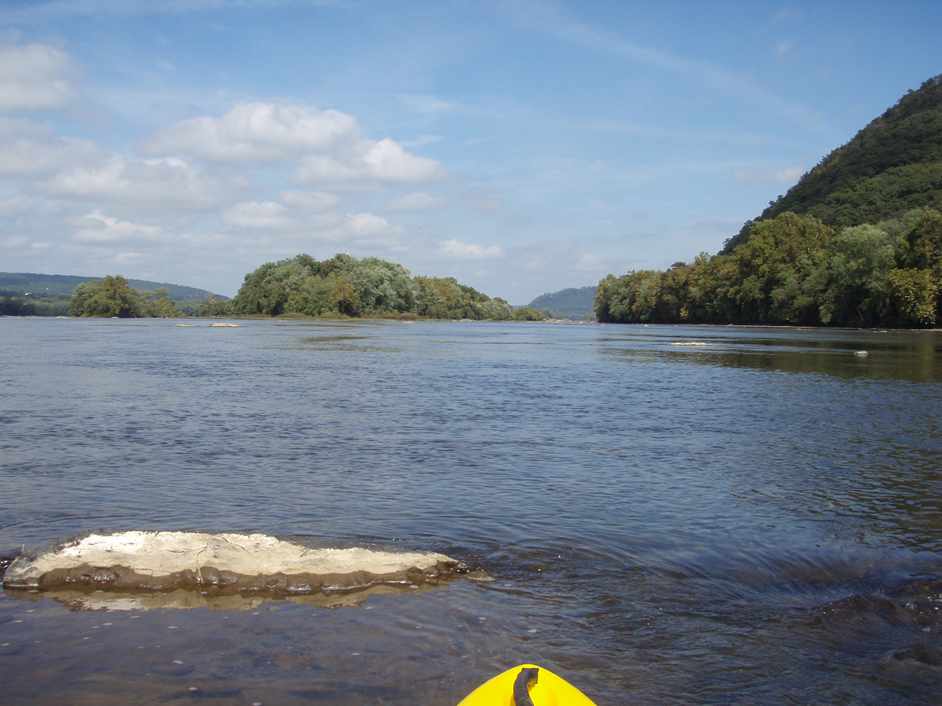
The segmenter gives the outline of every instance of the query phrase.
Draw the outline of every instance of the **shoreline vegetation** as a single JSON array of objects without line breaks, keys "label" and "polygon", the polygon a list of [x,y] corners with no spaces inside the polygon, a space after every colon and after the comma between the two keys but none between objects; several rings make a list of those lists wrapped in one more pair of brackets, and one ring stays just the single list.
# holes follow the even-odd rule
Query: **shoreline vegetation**
[{"label": "shoreline vegetation", "polygon": [[601,280],[595,297],[596,319],[605,323],[729,324],[831,326],[862,328],[933,328],[942,318],[942,212],[923,207],[875,224],[865,224],[837,229],[814,217],[787,212],[770,219],[752,224],[745,240],[728,254],[700,254],[692,264],[678,262],[665,271],[643,270]]}]

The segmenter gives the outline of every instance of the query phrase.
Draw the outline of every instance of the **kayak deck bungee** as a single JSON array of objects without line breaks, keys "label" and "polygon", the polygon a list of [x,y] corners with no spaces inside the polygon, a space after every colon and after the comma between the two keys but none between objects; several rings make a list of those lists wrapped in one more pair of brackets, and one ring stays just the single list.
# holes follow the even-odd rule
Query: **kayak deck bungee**
[{"label": "kayak deck bungee", "polygon": [[532,664],[522,664],[507,670],[484,683],[461,701],[457,706],[597,706],[585,694],[562,678],[545,668]]}]

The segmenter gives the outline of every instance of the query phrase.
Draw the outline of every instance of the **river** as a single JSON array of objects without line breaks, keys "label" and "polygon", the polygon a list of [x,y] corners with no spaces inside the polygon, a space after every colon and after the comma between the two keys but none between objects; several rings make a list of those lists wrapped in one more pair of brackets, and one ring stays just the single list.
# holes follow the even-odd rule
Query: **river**
[{"label": "river", "polygon": [[442,551],[488,573],[492,581],[459,579],[437,588],[355,594],[331,601],[246,601],[184,609],[84,610],[82,600],[9,591],[0,595],[0,704],[30,704],[453,704],[486,678],[516,663],[536,661],[566,677],[602,706],[621,704],[938,703],[942,680],[942,333],[716,327],[448,323],[244,321],[239,329],[210,328],[204,321],[26,319],[0,318],[0,552],[41,547],[91,530],[172,529],[263,532],[320,546],[361,546]]}]

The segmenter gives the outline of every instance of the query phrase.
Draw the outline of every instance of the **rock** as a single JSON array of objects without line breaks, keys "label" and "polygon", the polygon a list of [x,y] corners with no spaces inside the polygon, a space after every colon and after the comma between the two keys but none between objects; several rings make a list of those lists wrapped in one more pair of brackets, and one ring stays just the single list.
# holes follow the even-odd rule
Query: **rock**
[{"label": "rock", "polygon": [[218,594],[249,591],[280,595],[292,595],[360,589],[383,584],[401,585],[438,583],[468,570],[463,564],[443,554],[431,553],[378,551],[364,548],[315,549],[262,534],[214,534],[190,532],[156,532],[131,531],[112,534],[91,534],[35,556],[19,556],[8,568],[3,582],[6,589],[36,589],[43,591],[66,588],[117,590],[170,591],[181,588]]}]

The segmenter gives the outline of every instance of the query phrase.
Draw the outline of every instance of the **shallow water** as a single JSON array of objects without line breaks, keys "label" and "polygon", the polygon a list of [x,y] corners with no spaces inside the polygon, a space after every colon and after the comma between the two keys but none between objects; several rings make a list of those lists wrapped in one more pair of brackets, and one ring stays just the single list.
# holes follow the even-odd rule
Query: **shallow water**
[{"label": "shallow water", "polygon": [[517,324],[244,322],[239,329],[179,328],[166,321],[0,319],[0,552],[42,545],[86,531],[146,528],[265,532],[320,545],[360,545],[442,551],[488,572],[494,582],[459,580],[437,589],[373,593],[337,603],[281,601],[197,605],[191,609],[80,610],[98,600],[0,592],[0,666],[3,704],[133,704],[198,700],[207,704],[454,704],[478,683],[515,662],[537,661],[567,677],[600,703],[934,703],[942,686],[942,334],[716,327],[568,326]]}]

